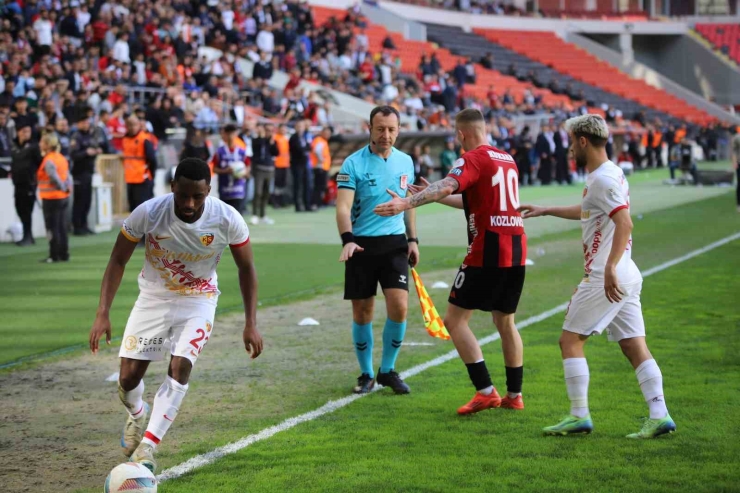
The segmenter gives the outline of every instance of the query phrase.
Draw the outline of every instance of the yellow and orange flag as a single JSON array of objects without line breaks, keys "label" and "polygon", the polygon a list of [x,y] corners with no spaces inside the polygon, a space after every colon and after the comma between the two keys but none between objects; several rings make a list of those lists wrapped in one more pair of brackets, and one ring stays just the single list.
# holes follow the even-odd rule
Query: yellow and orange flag
[{"label": "yellow and orange flag", "polygon": [[418,296],[420,301],[421,309],[424,320],[425,328],[430,336],[444,340],[449,340],[450,336],[439,314],[421,279],[416,270],[412,268],[411,271]]}]

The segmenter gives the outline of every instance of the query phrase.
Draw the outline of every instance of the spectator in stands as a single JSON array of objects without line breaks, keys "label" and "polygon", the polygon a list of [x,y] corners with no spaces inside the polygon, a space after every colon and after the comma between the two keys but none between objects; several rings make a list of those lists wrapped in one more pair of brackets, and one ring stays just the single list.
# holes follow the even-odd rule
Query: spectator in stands
[{"label": "spectator in stands", "polygon": [[382,43],[382,45],[383,49],[390,50],[396,50],[397,48],[393,40],[390,35],[387,35],[384,39]]},{"label": "spectator in stands", "polygon": [[548,125],[542,125],[540,133],[537,138],[535,145],[535,150],[539,161],[538,170],[538,178],[543,185],[549,185],[552,180],[553,163],[555,151],[554,133]]},{"label": "spectator in stands", "polygon": [[562,122],[557,130],[554,134],[555,150],[556,176],[556,181],[562,185],[571,183],[572,179],[570,174],[568,157],[569,151],[569,144],[568,133],[565,127],[565,122]]},{"label": "spectator in stands", "polygon": [[488,52],[485,56],[480,59],[479,63],[485,68],[491,70],[494,68],[494,58],[492,53]]},{"label": "spectator in stands", "polygon": [[50,130],[56,133],[59,144],[59,151],[69,163],[70,159],[70,132],[68,120],[64,118],[56,120],[56,125]]},{"label": "spectator in stands", "polygon": [[295,131],[289,140],[290,167],[293,183],[293,196],[296,212],[311,211],[311,185],[309,177],[309,161],[308,156],[311,149],[311,144],[308,138],[308,129],[305,121],[299,120],[295,125]]},{"label": "spectator in stands", "polygon": [[273,65],[269,58],[269,54],[263,51],[260,55],[260,61],[254,64],[252,77],[255,79],[270,80],[273,74]]},{"label": "spectator in stands", "polygon": [[737,210],[740,214],[740,134],[738,131],[738,127],[734,126],[731,129],[732,138],[730,148],[730,160],[736,172],[737,177],[736,180],[736,194]]},{"label": "spectator in stands", "polygon": [[82,235],[95,234],[88,226],[87,220],[92,202],[92,178],[95,171],[95,163],[98,155],[111,152],[107,138],[101,128],[92,126],[90,118],[84,118],[77,123],[77,129],[71,137],[70,148],[70,154],[72,161],[72,174],[74,186],[72,224],[73,222],[73,233],[78,236]]},{"label": "spectator in stands", "polygon": [[33,214],[33,207],[36,202],[36,186],[38,182],[36,175],[42,159],[41,150],[32,136],[31,123],[27,120],[16,126],[16,142],[13,148],[10,172],[15,190],[15,210],[23,225],[23,239],[15,244],[19,246],[27,246],[35,243],[31,227],[31,218]]},{"label": "spectator in stands", "polygon": [[10,173],[10,163],[13,143],[8,126],[8,120],[7,115],[0,107],[0,180],[8,177]]},{"label": "spectator in stands", "polygon": [[266,207],[272,191],[275,177],[275,165],[274,160],[279,154],[279,149],[276,141],[274,137],[274,127],[270,124],[257,126],[257,137],[252,139],[252,172],[254,180],[254,189],[253,212],[252,223],[259,222],[270,225],[274,224],[274,220],[266,216]]},{"label": "spectator in stands", "polygon": [[442,177],[446,177],[454,165],[459,156],[455,148],[455,143],[454,138],[448,138],[445,143],[445,147],[440,156],[440,171]]},{"label": "spectator in stands", "polygon": [[41,262],[48,263],[69,261],[69,255],[67,231],[67,206],[72,184],[69,162],[59,151],[60,147],[57,135],[53,132],[44,134],[40,143],[40,151],[43,156],[37,175],[39,191],[39,197],[42,201],[46,230],[50,245],[50,255]]}]

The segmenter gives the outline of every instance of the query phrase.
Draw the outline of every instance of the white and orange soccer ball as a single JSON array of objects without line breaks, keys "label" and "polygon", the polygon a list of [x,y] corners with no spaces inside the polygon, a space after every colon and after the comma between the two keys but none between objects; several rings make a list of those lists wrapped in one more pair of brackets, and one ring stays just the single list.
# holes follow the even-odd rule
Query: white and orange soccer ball
[{"label": "white and orange soccer ball", "polygon": [[132,462],[127,462],[119,465],[112,469],[106,480],[104,488],[105,493],[125,492],[146,493],[157,493],[157,480],[153,473],[147,468],[140,464]]}]

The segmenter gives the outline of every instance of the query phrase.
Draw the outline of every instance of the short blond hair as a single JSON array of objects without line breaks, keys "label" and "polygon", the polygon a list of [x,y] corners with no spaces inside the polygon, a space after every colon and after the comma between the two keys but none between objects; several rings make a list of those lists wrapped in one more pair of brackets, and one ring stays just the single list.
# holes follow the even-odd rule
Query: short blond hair
[{"label": "short blond hair", "polygon": [[458,112],[455,119],[456,125],[461,126],[475,124],[481,124],[485,125],[485,119],[481,111],[477,109],[473,108],[468,108],[462,110]]},{"label": "short blond hair", "polygon": [[607,124],[601,116],[596,114],[588,114],[568,119],[565,123],[566,131],[577,138],[584,137],[595,146],[600,147],[604,147],[609,139],[610,132]]},{"label": "short blond hair", "polygon": [[48,132],[43,135],[41,139],[50,150],[59,151],[61,147],[59,141],[58,135],[54,132]]}]

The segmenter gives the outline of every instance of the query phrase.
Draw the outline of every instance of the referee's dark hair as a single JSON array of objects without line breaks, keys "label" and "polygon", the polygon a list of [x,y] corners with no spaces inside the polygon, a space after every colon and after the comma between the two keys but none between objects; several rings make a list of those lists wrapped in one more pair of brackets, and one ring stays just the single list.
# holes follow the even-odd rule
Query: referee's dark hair
[{"label": "referee's dark hair", "polygon": [[195,181],[205,180],[206,184],[210,186],[211,178],[211,171],[206,161],[198,158],[191,157],[182,160],[177,166],[174,177],[174,181],[177,181],[180,177]]},{"label": "referee's dark hair", "polygon": [[371,112],[369,122],[372,127],[374,117],[379,113],[385,116],[389,116],[393,113],[396,117],[400,127],[400,115],[398,111],[394,107],[387,105],[379,106],[374,108]]}]

